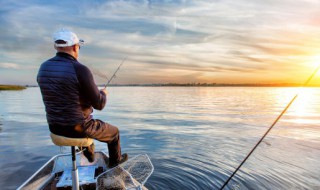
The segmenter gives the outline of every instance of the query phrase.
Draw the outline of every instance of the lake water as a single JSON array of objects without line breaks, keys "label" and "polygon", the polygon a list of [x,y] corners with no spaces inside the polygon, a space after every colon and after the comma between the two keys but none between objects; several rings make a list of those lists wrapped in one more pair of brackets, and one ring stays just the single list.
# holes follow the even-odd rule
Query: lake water
[{"label": "lake water", "polygon": [[[298,91],[298,88],[234,87],[110,87],[107,106],[104,110],[94,112],[94,117],[99,118],[119,127],[121,134],[122,151],[132,156],[142,153],[148,154],[155,167],[154,172],[145,186],[151,190],[162,189],[182,190],[195,189],[219,189],[289,102]],[[320,88],[309,88],[301,90],[298,98],[292,105],[287,112],[238,172],[225,189],[320,189]],[[29,88],[22,91],[0,91],[0,189],[15,189],[20,185],[53,156],[62,152],[59,147],[54,146],[50,139],[39,88]],[[96,142],[96,149],[108,152],[105,144]],[[70,151],[66,148],[65,153]]]}]

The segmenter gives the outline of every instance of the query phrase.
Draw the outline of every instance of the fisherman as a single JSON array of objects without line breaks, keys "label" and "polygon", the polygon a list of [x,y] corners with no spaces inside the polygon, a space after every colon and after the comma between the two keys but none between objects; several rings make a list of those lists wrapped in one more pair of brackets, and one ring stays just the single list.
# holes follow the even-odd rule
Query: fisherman
[{"label": "fisherman", "polygon": [[[127,154],[121,155],[120,136],[118,128],[112,125],[92,117],[93,109],[100,110],[104,108],[107,101],[107,89],[103,89],[99,90],[94,81],[91,71],[84,65],[78,62],[78,58],[80,47],[84,44],[83,40],[79,39],[77,35],[71,31],[66,29],[60,29],[53,35],[54,47],[57,51],[56,56],[42,63],[38,73],[37,80],[41,90],[42,97],[45,107],[48,125],[51,132],[57,135],[73,138],[91,138],[108,144],[109,156],[109,168],[114,167],[121,163],[125,162],[128,158]],[[92,145],[86,148],[83,153],[90,163],[94,161],[94,151],[95,147],[93,143]]]}]

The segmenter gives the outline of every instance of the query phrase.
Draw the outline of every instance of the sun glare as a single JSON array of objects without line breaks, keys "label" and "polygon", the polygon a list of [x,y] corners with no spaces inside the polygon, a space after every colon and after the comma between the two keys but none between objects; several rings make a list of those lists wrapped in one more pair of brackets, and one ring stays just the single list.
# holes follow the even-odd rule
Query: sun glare
[{"label": "sun glare", "polygon": [[[314,64],[316,68],[320,67],[320,55],[316,56]],[[315,77],[318,81],[320,77],[320,71],[318,71],[315,76]]]},{"label": "sun glare", "polygon": [[289,115],[291,115],[291,122],[295,123],[306,124],[310,124],[315,122],[315,118],[317,117],[318,110],[314,110],[316,109],[314,105],[317,104],[318,98],[315,94],[316,89],[312,88],[299,88],[298,96],[297,98],[289,110]]},{"label": "sun glare", "polygon": [[[301,69],[301,73],[300,77],[295,76],[296,79],[305,79],[305,80],[320,67],[320,53],[319,55],[309,56],[308,57],[308,61],[307,59],[304,63],[303,61],[304,67],[303,69]],[[307,86],[319,86],[320,84],[320,68],[315,74],[312,79],[312,80],[309,81]],[[301,80],[300,83],[303,84],[304,84],[305,81]]]},{"label": "sun glare", "polygon": [[[318,56],[314,56],[311,61],[311,63],[313,67],[314,68],[318,68],[320,65],[320,55],[316,55]],[[316,72],[316,76],[320,76],[320,74],[319,70],[317,74]]]},{"label": "sun glare", "polygon": [[320,55],[317,55],[312,58],[312,63],[314,67],[318,67],[320,64]]},{"label": "sun glare", "polygon": [[308,110],[313,101],[314,97],[313,97],[311,92],[310,89],[302,88],[299,90],[299,94],[296,100],[292,106],[292,110],[293,114],[298,118],[296,119],[302,118],[308,115]]}]

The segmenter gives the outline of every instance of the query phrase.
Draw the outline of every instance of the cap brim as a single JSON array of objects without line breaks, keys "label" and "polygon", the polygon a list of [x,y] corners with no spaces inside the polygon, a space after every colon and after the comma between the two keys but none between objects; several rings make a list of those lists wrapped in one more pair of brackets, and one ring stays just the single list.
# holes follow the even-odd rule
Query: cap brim
[{"label": "cap brim", "polygon": [[68,47],[70,45],[66,44],[61,44],[55,43],[55,47]]}]

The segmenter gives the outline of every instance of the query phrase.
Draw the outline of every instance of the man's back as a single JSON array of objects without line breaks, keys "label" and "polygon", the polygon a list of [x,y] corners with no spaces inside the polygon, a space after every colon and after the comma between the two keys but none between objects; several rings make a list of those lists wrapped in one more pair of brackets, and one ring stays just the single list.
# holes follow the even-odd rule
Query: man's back
[{"label": "man's back", "polygon": [[81,124],[84,119],[80,104],[79,97],[79,85],[76,73],[73,64],[72,60],[66,58],[61,56],[55,56],[55,57],[43,63],[40,68],[38,74],[37,80],[40,87],[47,114],[47,120],[50,125],[71,125]]}]

